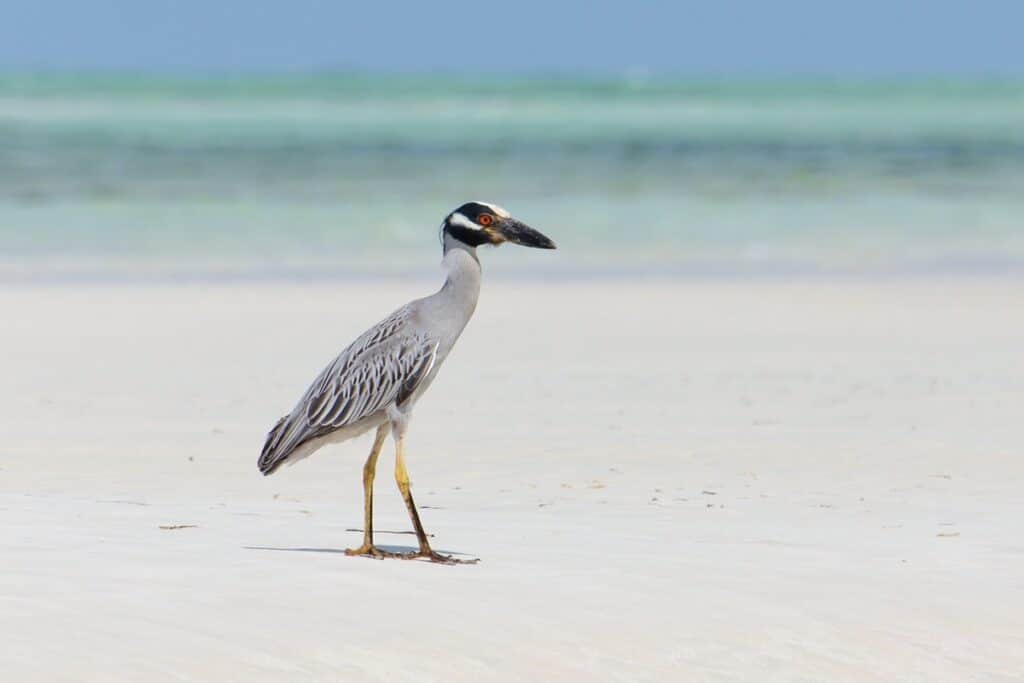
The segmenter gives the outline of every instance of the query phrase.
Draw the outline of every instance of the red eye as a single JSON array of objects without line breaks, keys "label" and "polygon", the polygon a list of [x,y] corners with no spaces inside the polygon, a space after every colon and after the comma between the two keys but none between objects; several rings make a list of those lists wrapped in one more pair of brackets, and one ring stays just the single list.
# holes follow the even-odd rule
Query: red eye
[{"label": "red eye", "polygon": [[494,219],[490,214],[482,214],[477,219],[479,224],[483,226],[487,226],[491,225]]}]

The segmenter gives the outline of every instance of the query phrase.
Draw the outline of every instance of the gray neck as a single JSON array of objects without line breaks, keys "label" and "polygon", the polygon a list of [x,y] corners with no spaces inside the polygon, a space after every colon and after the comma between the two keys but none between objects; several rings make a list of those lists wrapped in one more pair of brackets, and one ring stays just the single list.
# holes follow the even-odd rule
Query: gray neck
[{"label": "gray neck", "polygon": [[444,243],[444,254],[442,265],[447,277],[443,286],[436,296],[445,300],[451,313],[462,319],[463,326],[474,312],[479,296],[482,272],[475,248],[445,234]]}]

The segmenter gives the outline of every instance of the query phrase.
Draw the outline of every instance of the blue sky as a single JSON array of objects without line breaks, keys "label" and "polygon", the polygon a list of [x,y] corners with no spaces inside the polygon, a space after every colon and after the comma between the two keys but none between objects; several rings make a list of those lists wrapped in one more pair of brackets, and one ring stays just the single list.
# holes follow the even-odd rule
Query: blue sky
[{"label": "blue sky", "polygon": [[643,0],[625,3],[519,1],[499,3],[448,1],[409,3],[330,2],[323,0],[65,0],[4,0],[0,28],[0,69],[86,70],[103,69],[200,73],[224,71],[300,71],[334,69],[481,73],[502,72],[634,73],[743,76],[832,75],[864,77],[914,75],[1024,75],[1024,1],[926,2],[863,0],[855,2],[808,2],[785,0],[757,2],[650,2]]}]

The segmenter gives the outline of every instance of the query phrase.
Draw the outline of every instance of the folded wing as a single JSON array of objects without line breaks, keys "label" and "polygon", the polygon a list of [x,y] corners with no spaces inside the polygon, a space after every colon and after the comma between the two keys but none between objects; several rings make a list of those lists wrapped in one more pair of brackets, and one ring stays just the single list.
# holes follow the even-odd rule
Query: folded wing
[{"label": "folded wing", "polygon": [[269,474],[282,464],[303,444],[340,429],[354,425],[393,404],[400,406],[411,397],[420,383],[429,373],[435,361],[438,343],[424,334],[412,331],[408,324],[411,313],[407,308],[403,308],[365,333],[337,357],[318,377],[290,414],[282,418],[269,433],[258,463],[261,473]]}]

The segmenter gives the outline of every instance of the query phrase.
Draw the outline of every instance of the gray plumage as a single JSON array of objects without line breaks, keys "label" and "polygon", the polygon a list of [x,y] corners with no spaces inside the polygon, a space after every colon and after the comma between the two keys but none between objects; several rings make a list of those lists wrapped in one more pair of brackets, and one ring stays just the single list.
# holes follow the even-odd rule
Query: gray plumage
[{"label": "gray plumage", "polygon": [[290,414],[280,419],[268,436],[258,463],[261,473],[270,474],[290,458],[294,462],[315,450],[303,446],[320,445],[319,441],[342,429],[346,439],[356,436],[381,423],[389,407],[404,407],[435,364],[439,340],[424,332],[415,330],[412,325],[422,304],[417,301],[404,306],[363,334],[322,371]]},{"label": "gray plumage", "polygon": [[473,313],[479,295],[480,267],[476,255],[457,246],[446,253],[443,263],[449,275],[440,292],[403,306],[359,337],[322,371],[288,416],[281,418],[269,434],[258,462],[261,473],[269,474],[286,462],[294,462],[310,454],[322,445],[355,437],[389,419],[389,411],[403,417],[431,380]]},{"label": "gray plumage", "polygon": [[419,542],[419,551],[403,557],[423,557],[437,562],[456,563],[461,561],[432,551],[413,500],[404,461],[404,436],[413,406],[430,384],[474,312],[479,297],[481,270],[475,248],[485,244],[500,244],[507,241],[531,247],[554,249],[553,241],[510,216],[502,208],[480,202],[468,202],[449,214],[442,224],[443,264],[447,280],[438,292],[405,305],[357,338],[319,374],[290,413],[279,420],[268,434],[258,462],[259,470],[265,475],[309,455],[327,443],[350,439],[376,427],[377,436],[363,472],[365,528],[363,545],[346,553],[382,557],[395,555],[373,546],[372,519],[372,490],[376,461],[389,427],[396,444],[396,481],[405,501]]}]

